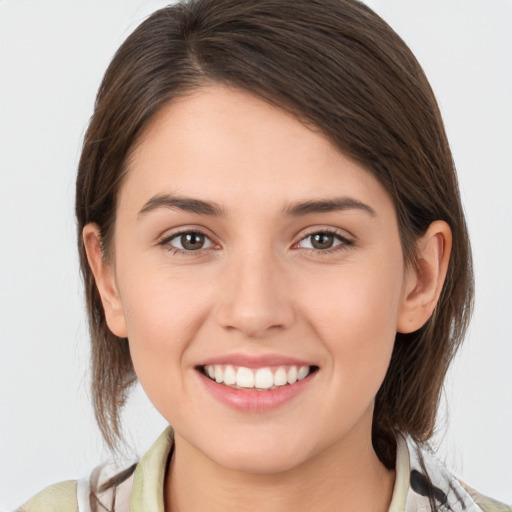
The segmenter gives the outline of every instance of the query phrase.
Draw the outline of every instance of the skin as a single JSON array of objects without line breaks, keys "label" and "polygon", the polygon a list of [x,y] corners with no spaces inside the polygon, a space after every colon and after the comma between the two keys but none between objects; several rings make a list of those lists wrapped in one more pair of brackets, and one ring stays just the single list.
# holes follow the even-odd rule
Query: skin
[{"label": "skin", "polygon": [[[165,506],[173,510],[255,510],[256,504],[270,511],[309,510],[388,510],[395,476],[379,462],[370,442],[374,398],[384,378],[390,360],[396,331],[411,332],[422,326],[434,309],[448,266],[451,238],[449,227],[438,220],[418,242],[418,264],[414,269],[404,263],[393,201],[381,184],[365,169],[339,152],[325,137],[300,123],[292,116],[247,93],[213,84],[170,104],[153,118],[130,158],[127,174],[121,186],[110,263],[102,260],[97,226],[87,225],[83,237],[112,332],[128,339],[137,377],[153,404],[176,430],[176,449],[165,480]],[[234,353],[251,355],[276,354],[303,359],[320,368],[300,394],[276,409],[257,413],[236,410],[214,399],[203,387],[196,367],[202,360]],[[166,206],[148,207],[150,199],[163,195],[185,197],[216,203],[224,213],[216,216]],[[282,213],[300,202],[335,199],[351,198],[353,207],[294,215]],[[178,252],[182,240],[176,233],[183,230],[203,233],[207,237],[201,249]],[[314,249],[311,234],[330,232],[333,247]]]}]

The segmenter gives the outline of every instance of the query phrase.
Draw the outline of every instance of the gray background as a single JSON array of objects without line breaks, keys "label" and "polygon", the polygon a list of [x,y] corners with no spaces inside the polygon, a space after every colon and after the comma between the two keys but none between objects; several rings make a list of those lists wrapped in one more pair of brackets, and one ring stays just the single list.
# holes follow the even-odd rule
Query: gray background
[{"label": "gray background", "polygon": [[[0,0],[0,481],[0,510],[9,510],[51,482],[86,476],[95,465],[108,458],[93,420],[88,389],[88,345],[76,256],[73,211],[74,176],[82,137],[91,112],[98,83],[115,49],[146,15],[167,2],[152,0]],[[512,312],[511,170],[512,76],[512,0],[367,0],[408,43],[424,67],[440,103],[460,177],[462,192],[473,242],[477,283],[477,304],[470,334],[446,384],[446,402],[441,409],[437,442],[440,456],[475,488],[502,500],[512,503],[512,370],[512,342],[507,324]],[[128,406],[125,417],[131,456],[143,453],[165,424],[138,389]]]}]

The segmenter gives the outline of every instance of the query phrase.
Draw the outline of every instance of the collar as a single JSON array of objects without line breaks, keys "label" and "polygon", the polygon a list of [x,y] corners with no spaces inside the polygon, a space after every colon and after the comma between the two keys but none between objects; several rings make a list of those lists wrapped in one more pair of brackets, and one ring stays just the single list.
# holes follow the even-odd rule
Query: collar
[{"label": "collar", "polygon": [[[392,499],[388,512],[413,512],[425,510],[431,510],[427,490],[430,481],[434,496],[441,510],[449,510],[455,512],[483,512],[459,481],[449,472],[443,466],[428,447],[418,445],[407,436],[398,433],[397,438],[396,475]],[[169,456],[173,448],[173,429],[168,427],[139,462],[134,474],[129,508],[130,512],[143,512],[147,510],[154,512],[164,512],[164,481]]]},{"label": "collar", "polygon": [[160,436],[150,449],[142,458],[137,466],[134,474],[132,491],[130,503],[130,512],[142,512],[149,509],[153,512],[164,512],[164,482],[168,459],[174,444],[173,428],[168,427]]}]

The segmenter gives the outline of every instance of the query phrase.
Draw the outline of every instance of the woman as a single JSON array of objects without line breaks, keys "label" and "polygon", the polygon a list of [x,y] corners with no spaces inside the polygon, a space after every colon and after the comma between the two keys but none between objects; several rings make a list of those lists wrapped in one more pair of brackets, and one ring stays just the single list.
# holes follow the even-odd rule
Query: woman
[{"label": "woman", "polygon": [[122,45],[107,71],[84,143],[77,182],[76,211],[92,338],[94,407],[105,439],[113,448],[120,433],[118,415],[129,387],[137,378],[156,407],[172,426],[138,464],[111,478],[96,471],[88,482],[56,485],[26,504],[22,510],[37,510],[42,502],[84,509],[147,510],[252,509],[263,504],[271,510],[510,510],[480,496],[446,472],[423,445],[432,436],[441,386],[450,362],[464,336],[472,305],[472,276],[469,244],[450,152],[435,100],[417,61],[394,32],[368,8],[354,1],[206,1],[183,3],[154,13]]}]

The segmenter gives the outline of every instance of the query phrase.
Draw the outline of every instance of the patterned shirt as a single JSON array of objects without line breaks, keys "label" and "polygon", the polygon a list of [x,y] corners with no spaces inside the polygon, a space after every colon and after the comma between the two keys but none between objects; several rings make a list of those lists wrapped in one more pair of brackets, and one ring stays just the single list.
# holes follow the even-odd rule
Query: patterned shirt
[{"label": "patterned shirt", "polygon": [[[50,486],[25,503],[17,512],[149,512],[164,512],[164,480],[169,457],[173,448],[173,439],[172,430],[169,426],[139,462],[131,475],[121,483],[102,493],[93,493],[90,489],[97,489],[102,482],[106,482],[110,476],[104,467],[97,468],[89,478],[77,481],[68,481]],[[512,512],[512,507],[503,504],[479,494],[460,481],[445,468],[428,448],[419,446],[406,436],[397,435],[396,475],[392,499],[388,512],[487,512]]]}]

